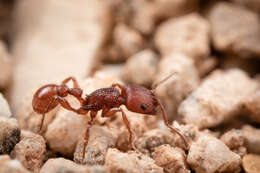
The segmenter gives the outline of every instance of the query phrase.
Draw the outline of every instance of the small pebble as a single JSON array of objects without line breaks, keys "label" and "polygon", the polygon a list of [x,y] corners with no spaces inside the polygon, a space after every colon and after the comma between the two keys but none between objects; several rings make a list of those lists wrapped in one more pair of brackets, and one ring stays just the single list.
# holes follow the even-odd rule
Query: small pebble
[{"label": "small pebble", "polygon": [[10,160],[12,159],[8,156],[10,155],[1,155],[0,158],[0,172],[3,173],[31,173],[27,170],[26,170],[18,160]]},{"label": "small pebble", "polygon": [[105,169],[102,167],[96,166],[90,167],[79,165],[70,160],[69,160],[62,158],[57,158],[53,159],[49,159],[44,165],[40,171],[40,173],[106,173]]},{"label": "small pebble", "polygon": [[124,24],[117,24],[115,29],[114,32],[114,42],[115,46],[119,49],[123,57],[128,58],[133,55],[135,54],[142,49],[143,49],[144,45],[144,41],[142,37],[138,32]]},{"label": "small pebble", "polygon": [[256,128],[253,127],[249,125],[244,125],[246,126],[243,126],[241,130],[242,130],[243,135],[245,139],[245,145],[249,154],[250,153],[260,154],[260,147],[256,147],[256,146],[260,146],[260,129]]},{"label": "small pebble", "polygon": [[190,12],[197,8],[198,4],[198,0],[185,0],[179,1],[165,0],[155,1],[137,0],[133,0],[129,5],[128,3],[128,7],[132,7],[133,8],[130,12],[130,16],[128,20],[130,21],[131,25],[138,29],[140,32],[146,35],[152,34],[153,32],[156,28],[157,23],[165,19],[178,17],[179,16]]},{"label": "small pebble", "polygon": [[248,154],[249,155],[245,155],[242,160],[242,164],[244,169],[246,173],[259,173],[260,171],[260,155]]},{"label": "small pebble", "polygon": [[183,150],[177,147],[174,148],[169,145],[162,145],[158,147],[157,147],[153,153],[153,158],[158,166],[162,167],[166,173],[190,173],[190,171],[187,166],[186,159],[187,156]]},{"label": "small pebble", "polygon": [[242,157],[246,154],[247,154],[247,151],[245,145],[245,138],[242,131],[240,130],[232,129],[221,136],[220,138],[229,148],[231,150],[236,153]]},{"label": "small pebble", "polygon": [[196,60],[209,55],[210,51],[209,43],[210,41],[209,33],[210,31],[210,26],[207,20],[203,18],[203,17],[196,13],[186,15],[168,20],[160,25],[157,30],[155,36],[155,44],[161,53],[165,56],[177,51],[182,53]]},{"label": "small pebble", "polygon": [[24,167],[33,172],[39,172],[41,167],[43,166],[44,158],[45,160],[46,146],[45,141],[43,137],[37,134],[35,134],[29,131],[22,131],[21,134],[21,139],[19,143],[17,143],[11,153],[11,157],[16,159],[20,161]]},{"label": "small pebble", "polygon": [[158,56],[152,50],[148,49],[146,49],[136,54],[128,59],[125,65],[125,67],[123,73],[123,78],[130,83],[134,83],[139,85],[150,86],[152,83],[154,79],[155,73],[156,75],[158,60],[157,61]]},{"label": "small pebble", "polygon": [[217,172],[221,173],[223,172],[228,173],[226,172],[239,173],[241,169],[241,167],[240,169],[241,160],[240,156],[230,150],[223,142],[218,139],[217,138],[205,135],[201,135],[198,140],[191,145],[190,149],[188,154],[187,161],[189,165],[196,173],[213,173]]},{"label": "small pebble", "polygon": [[[241,70],[237,69],[233,69],[225,71],[217,70],[208,75],[198,88],[191,93],[181,104],[178,109],[179,117],[186,123],[196,124],[199,128],[214,127],[222,123],[230,120],[240,113],[242,112],[242,106],[245,100],[253,93],[254,93],[258,86],[256,81],[252,80],[246,73]],[[237,85],[237,81],[239,81],[239,85]]]},{"label": "small pebble", "polygon": [[157,173],[163,173],[163,168],[160,167],[155,164],[154,160],[153,160],[149,157],[140,153],[131,152],[125,153],[120,152],[116,149],[109,149],[107,153],[105,163],[105,167],[109,172],[116,173],[142,173],[146,172]]},{"label": "small pebble", "polygon": [[20,130],[18,126],[17,120],[13,118],[0,117],[0,153],[3,154],[9,154],[13,148],[20,140]]},{"label": "small pebble", "polygon": [[260,21],[257,14],[244,7],[232,3],[226,2],[218,2],[209,10],[208,17],[212,28],[212,32],[213,46],[218,50],[224,52],[231,53],[235,53],[241,57],[245,57],[258,56],[259,58],[260,52]]}]

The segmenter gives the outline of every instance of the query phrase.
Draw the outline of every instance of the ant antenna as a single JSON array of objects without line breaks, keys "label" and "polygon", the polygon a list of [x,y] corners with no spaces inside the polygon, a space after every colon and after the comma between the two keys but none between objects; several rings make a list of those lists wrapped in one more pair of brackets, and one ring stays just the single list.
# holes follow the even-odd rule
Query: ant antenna
[{"label": "ant antenna", "polygon": [[166,81],[175,74],[177,74],[177,72],[172,72],[170,75],[158,82],[152,85],[152,89],[154,92],[156,88],[160,85]]}]

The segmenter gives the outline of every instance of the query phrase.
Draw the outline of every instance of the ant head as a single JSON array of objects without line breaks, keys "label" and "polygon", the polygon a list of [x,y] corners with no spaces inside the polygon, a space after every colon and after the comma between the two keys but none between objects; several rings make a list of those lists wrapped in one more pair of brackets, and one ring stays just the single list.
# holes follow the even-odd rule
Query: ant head
[{"label": "ant head", "polygon": [[158,105],[157,99],[152,91],[148,89],[138,85],[130,85],[126,87],[126,105],[127,109],[133,112],[135,112],[145,114],[149,114],[153,115],[156,113],[156,109]]},{"label": "ant head", "polygon": [[175,71],[168,76],[159,82],[154,85],[153,86],[151,90],[148,89],[138,85],[131,85],[127,87],[126,88],[126,102],[125,104],[128,110],[139,113],[155,115],[156,113],[156,108],[158,107],[159,103],[155,95],[156,88],[175,74],[177,73]]},{"label": "ant head", "polygon": [[66,97],[67,96],[69,92],[69,88],[65,85],[61,85],[57,87],[57,92],[58,96],[62,97]]}]

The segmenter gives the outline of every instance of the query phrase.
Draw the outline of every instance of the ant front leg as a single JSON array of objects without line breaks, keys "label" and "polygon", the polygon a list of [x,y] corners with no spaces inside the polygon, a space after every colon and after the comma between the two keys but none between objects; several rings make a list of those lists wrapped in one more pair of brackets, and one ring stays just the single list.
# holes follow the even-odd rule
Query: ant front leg
[{"label": "ant front leg", "polygon": [[189,147],[188,143],[185,138],[179,131],[179,130],[169,125],[165,111],[165,110],[162,104],[158,101],[159,106],[161,110],[163,119],[164,120],[164,124],[173,132],[176,133],[180,136],[184,143],[187,150],[189,149]]},{"label": "ant front leg", "polygon": [[130,124],[128,120],[124,111],[120,108],[112,108],[110,109],[103,109],[102,111],[102,115],[100,116],[105,117],[111,117],[117,112],[121,112],[122,114],[123,121],[129,133],[129,142],[131,146],[132,149],[135,150],[136,150],[136,148],[133,142],[133,133],[131,129]]},{"label": "ant front leg", "polygon": [[64,85],[66,85],[71,79],[73,83],[73,88],[80,88],[80,87],[76,79],[74,78],[76,77],[69,77],[67,78],[62,81],[63,86]]},{"label": "ant front leg", "polygon": [[67,109],[68,110],[74,112],[78,114],[84,115],[88,113],[88,110],[82,109],[84,108],[75,109],[72,107],[71,106],[69,102],[64,98],[57,96],[57,98],[56,98],[63,108]]},{"label": "ant front leg", "polygon": [[69,91],[68,91],[70,95],[73,95],[81,104],[82,105],[83,105],[85,100],[82,98],[82,94],[83,92],[81,88],[80,90],[80,87],[77,81],[74,77],[69,77],[67,78],[62,81],[62,85],[66,85],[71,79],[73,83],[73,88],[69,89]]}]

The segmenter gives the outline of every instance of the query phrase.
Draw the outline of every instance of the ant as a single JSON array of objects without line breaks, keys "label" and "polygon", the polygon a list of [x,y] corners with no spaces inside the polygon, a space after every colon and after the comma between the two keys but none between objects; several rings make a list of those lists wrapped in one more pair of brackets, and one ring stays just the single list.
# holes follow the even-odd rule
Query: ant
[{"label": "ant", "polygon": [[[94,123],[94,119],[96,116],[98,111],[102,110],[101,117],[110,117],[114,116],[116,112],[121,112],[123,121],[129,133],[129,142],[133,150],[136,150],[135,146],[134,146],[132,137],[133,133],[130,127],[130,124],[128,120],[124,111],[120,107],[121,105],[125,105],[127,109],[133,112],[152,115],[156,115],[156,109],[159,105],[164,122],[164,123],[173,133],[177,133],[183,140],[186,147],[188,149],[188,144],[184,136],[175,128],[169,125],[166,117],[165,109],[155,96],[155,91],[158,86],[162,83],[169,79],[174,73],[153,86],[151,90],[148,89],[142,86],[132,84],[130,85],[124,86],[118,83],[114,83],[111,87],[98,89],[85,97],[85,99],[81,97],[83,92],[80,88],[78,83],[74,77],[69,77],[64,80],[60,85],[53,84],[45,85],[38,89],[34,95],[32,102],[32,106],[35,112],[42,114],[42,118],[40,128],[38,133],[41,131],[44,121],[45,114],[53,109],[60,104],[64,108],[78,114],[85,115],[90,111],[90,116],[91,120],[88,122],[88,126],[85,132],[83,151],[83,161],[85,157],[85,150],[88,143],[89,135],[89,130]],[[80,103],[81,107],[75,110],[64,97],[69,95],[74,96]],[[66,85],[71,79],[73,83],[73,88],[70,88]]]}]

